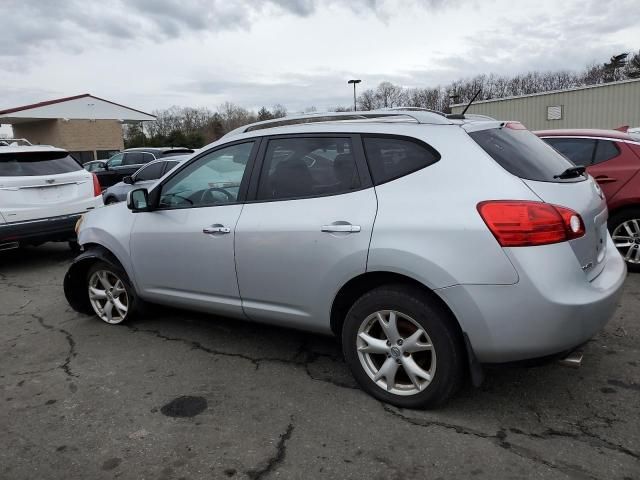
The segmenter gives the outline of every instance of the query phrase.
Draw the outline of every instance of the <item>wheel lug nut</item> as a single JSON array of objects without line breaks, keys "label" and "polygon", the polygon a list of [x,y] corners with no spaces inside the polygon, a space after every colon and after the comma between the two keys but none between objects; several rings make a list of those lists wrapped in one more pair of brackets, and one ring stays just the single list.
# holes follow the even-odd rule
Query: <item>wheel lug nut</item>
[{"label": "wheel lug nut", "polygon": [[397,343],[400,347],[403,343],[403,340],[401,339],[400,338],[397,342]]},{"label": "wheel lug nut", "polygon": [[392,345],[391,344],[391,343],[388,339],[386,342],[387,347],[388,346]]}]

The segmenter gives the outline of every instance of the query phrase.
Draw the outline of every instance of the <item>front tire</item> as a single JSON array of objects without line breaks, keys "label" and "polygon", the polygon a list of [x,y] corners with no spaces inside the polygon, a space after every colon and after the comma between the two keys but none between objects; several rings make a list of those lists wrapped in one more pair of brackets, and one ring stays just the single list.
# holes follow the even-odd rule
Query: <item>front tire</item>
[{"label": "front tire", "polygon": [[379,400],[403,408],[432,408],[443,404],[458,390],[464,377],[465,353],[459,333],[450,314],[429,296],[415,287],[403,285],[388,285],[371,290],[356,301],[347,314],[344,324],[342,334],[344,356],[356,380],[363,389]]},{"label": "front tire", "polygon": [[134,313],[136,304],[136,296],[125,272],[119,268],[102,261],[97,261],[87,270],[86,285],[90,305],[97,316],[105,322],[113,325],[122,323],[129,319]]},{"label": "front tire", "polygon": [[625,260],[628,270],[636,273],[640,272],[640,208],[634,208],[622,211],[612,216],[607,223],[614,243],[616,247]]}]

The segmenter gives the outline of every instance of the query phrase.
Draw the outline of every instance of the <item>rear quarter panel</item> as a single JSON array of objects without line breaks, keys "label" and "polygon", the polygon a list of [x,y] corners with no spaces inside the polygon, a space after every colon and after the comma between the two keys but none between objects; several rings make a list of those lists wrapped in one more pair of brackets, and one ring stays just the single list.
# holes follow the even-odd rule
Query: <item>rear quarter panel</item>
[{"label": "rear quarter panel", "polygon": [[518,274],[475,208],[480,201],[495,199],[512,199],[539,200],[518,178],[505,171],[486,154],[463,130],[456,126],[432,126],[419,125],[407,129],[407,133],[428,143],[442,155],[441,160],[426,168],[376,187],[378,210],[371,242],[367,271],[390,271],[407,275],[434,289],[460,284],[512,284],[518,282]]}]

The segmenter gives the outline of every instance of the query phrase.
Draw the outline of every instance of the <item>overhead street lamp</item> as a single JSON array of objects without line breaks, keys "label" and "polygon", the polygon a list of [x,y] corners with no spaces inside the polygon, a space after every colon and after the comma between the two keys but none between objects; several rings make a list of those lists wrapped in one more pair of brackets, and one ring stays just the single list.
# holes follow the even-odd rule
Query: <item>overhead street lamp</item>
[{"label": "overhead street lamp", "polygon": [[357,109],[356,100],[356,84],[360,83],[362,81],[359,79],[350,79],[352,80],[348,80],[348,84],[353,84],[354,98],[354,111],[358,110]]}]

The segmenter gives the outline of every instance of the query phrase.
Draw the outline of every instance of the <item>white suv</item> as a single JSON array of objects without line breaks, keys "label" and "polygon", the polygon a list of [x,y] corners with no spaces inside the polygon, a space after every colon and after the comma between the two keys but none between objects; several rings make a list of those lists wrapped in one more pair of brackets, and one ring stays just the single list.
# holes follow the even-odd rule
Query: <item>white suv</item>
[{"label": "white suv", "polygon": [[74,226],[80,215],[103,204],[100,187],[94,174],[88,172],[65,150],[49,146],[0,146],[0,250],[7,250],[26,245],[35,245],[50,241],[66,241],[75,242]]}]

